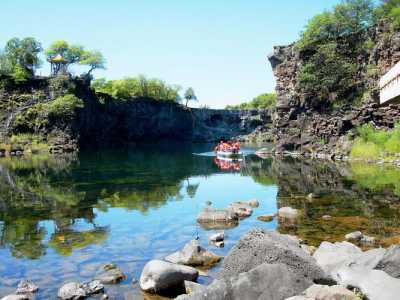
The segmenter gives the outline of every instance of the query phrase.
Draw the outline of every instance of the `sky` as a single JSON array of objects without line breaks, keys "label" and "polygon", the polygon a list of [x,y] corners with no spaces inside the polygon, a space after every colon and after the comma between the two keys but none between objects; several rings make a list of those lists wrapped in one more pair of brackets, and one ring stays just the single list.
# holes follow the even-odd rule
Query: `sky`
[{"label": "sky", "polygon": [[[11,38],[32,36],[39,40],[45,48],[53,41],[63,39],[73,43],[80,44],[89,49],[101,51],[107,60],[107,70],[94,72],[96,78],[116,79],[140,74],[162,79],[168,83],[181,85],[183,89],[193,87],[199,100],[199,105],[217,108],[222,108],[229,104],[237,104],[249,100],[262,93],[274,91],[275,81],[267,57],[275,45],[284,45],[295,41],[309,19],[316,14],[332,7],[340,0],[170,0],[71,0],[65,1],[43,0],[0,0],[0,48]],[[46,62],[39,72],[42,76],[48,74],[48,66]]]}]

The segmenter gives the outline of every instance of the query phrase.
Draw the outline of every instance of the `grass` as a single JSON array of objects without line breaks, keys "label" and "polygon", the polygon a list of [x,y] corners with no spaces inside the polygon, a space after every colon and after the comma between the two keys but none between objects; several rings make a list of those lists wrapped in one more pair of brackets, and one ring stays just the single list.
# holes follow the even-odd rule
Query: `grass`
[{"label": "grass", "polygon": [[371,160],[382,159],[387,160],[392,159],[397,156],[400,152],[400,125],[396,124],[393,130],[378,129],[374,128],[371,124],[366,124],[358,129],[358,136],[355,140],[350,154],[352,158],[356,158],[360,159]]}]

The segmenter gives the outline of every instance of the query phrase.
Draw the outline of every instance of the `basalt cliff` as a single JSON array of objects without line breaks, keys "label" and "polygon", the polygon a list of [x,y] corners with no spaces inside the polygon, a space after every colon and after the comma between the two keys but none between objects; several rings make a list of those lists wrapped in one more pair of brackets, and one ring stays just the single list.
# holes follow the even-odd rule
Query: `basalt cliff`
[{"label": "basalt cliff", "polygon": [[[295,43],[287,46],[276,46],[268,58],[273,70],[276,80],[276,91],[278,98],[278,102],[272,117],[272,135],[274,136],[277,152],[294,151],[313,156],[326,156],[340,158],[347,155],[351,146],[351,136],[355,134],[355,129],[365,123],[373,122],[375,126],[383,128],[392,128],[396,122],[400,120],[400,105],[396,103],[391,103],[384,105],[379,105],[379,79],[384,74],[400,60],[400,31],[392,28],[384,21],[369,30],[359,38],[371,41],[372,47],[363,49],[354,58],[357,69],[356,75],[348,81],[345,92],[332,89],[324,92],[327,101],[321,101],[322,90],[310,88],[306,89],[300,84],[299,74],[303,65],[307,63],[315,50],[311,48],[299,49]],[[355,103],[345,102],[338,106],[331,105],[330,100],[340,100],[339,97],[360,99]],[[342,47],[340,51],[348,51],[348,45],[342,41],[334,41]]]}]

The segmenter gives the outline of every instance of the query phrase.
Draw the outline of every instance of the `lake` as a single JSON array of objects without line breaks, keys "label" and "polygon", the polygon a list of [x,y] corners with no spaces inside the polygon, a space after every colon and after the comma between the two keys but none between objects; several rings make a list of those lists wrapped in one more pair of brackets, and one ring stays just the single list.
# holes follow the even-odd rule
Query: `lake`
[{"label": "lake", "polygon": [[[201,243],[217,254],[225,255],[240,237],[251,228],[258,227],[297,235],[307,243],[316,246],[323,240],[334,241],[343,240],[345,234],[357,230],[376,237],[381,245],[386,246],[400,241],[400,169],[360,163],[348,164],[286,158],[261,158],[254,155],[251,147],[246,149],[247,155],[242,162],[234,163],[219,161],[209,154],[199,155],[213,148],[208,144],[162,144],[140,146],[122,150],[94,151],[83,151],[79,154],[51,157],[38,155],[24,158],[1,158],[0,164],[0,297],[12,293],[22,278],[32,279],[41,288],[36,299],[56,298],[58,288],[66,281],[90,281],[103,265],[111,262],[118,265],[128,277],[122,283],[105,287],[111,299],[140,299],[138,285],[131,282],[139,279],[143,266],[151,259],[164,257],[180,249],[189,241],[199,236]],[[204,229],[196,223],[196,215],[211,202],[213,207],[224,208],[234,201],[257,199],[260,205],[249,218],[242,220],[237,227],[226,229],[225,248],[218,248],[208,245],[208,236],[216,231]],[[283,205],[300,209],[302,215],[295,223],[277,220],[267,223],[257,220],[258,215],[275,213]],[[209,283],[219,266],[199,278],[200,283]]]}]

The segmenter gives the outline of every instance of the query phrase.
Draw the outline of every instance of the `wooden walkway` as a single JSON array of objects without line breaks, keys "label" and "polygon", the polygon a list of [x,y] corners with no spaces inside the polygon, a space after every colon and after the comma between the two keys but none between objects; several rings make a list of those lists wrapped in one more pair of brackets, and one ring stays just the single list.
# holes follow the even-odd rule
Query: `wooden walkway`
[{"label": "wooden walkway", "polygon": [[390,102],[399,101],[400,99],[400,62],[399,62],[383,76],[381,77],[379,87],[380,85],[380,104],[383,104],[390,101]]}]

